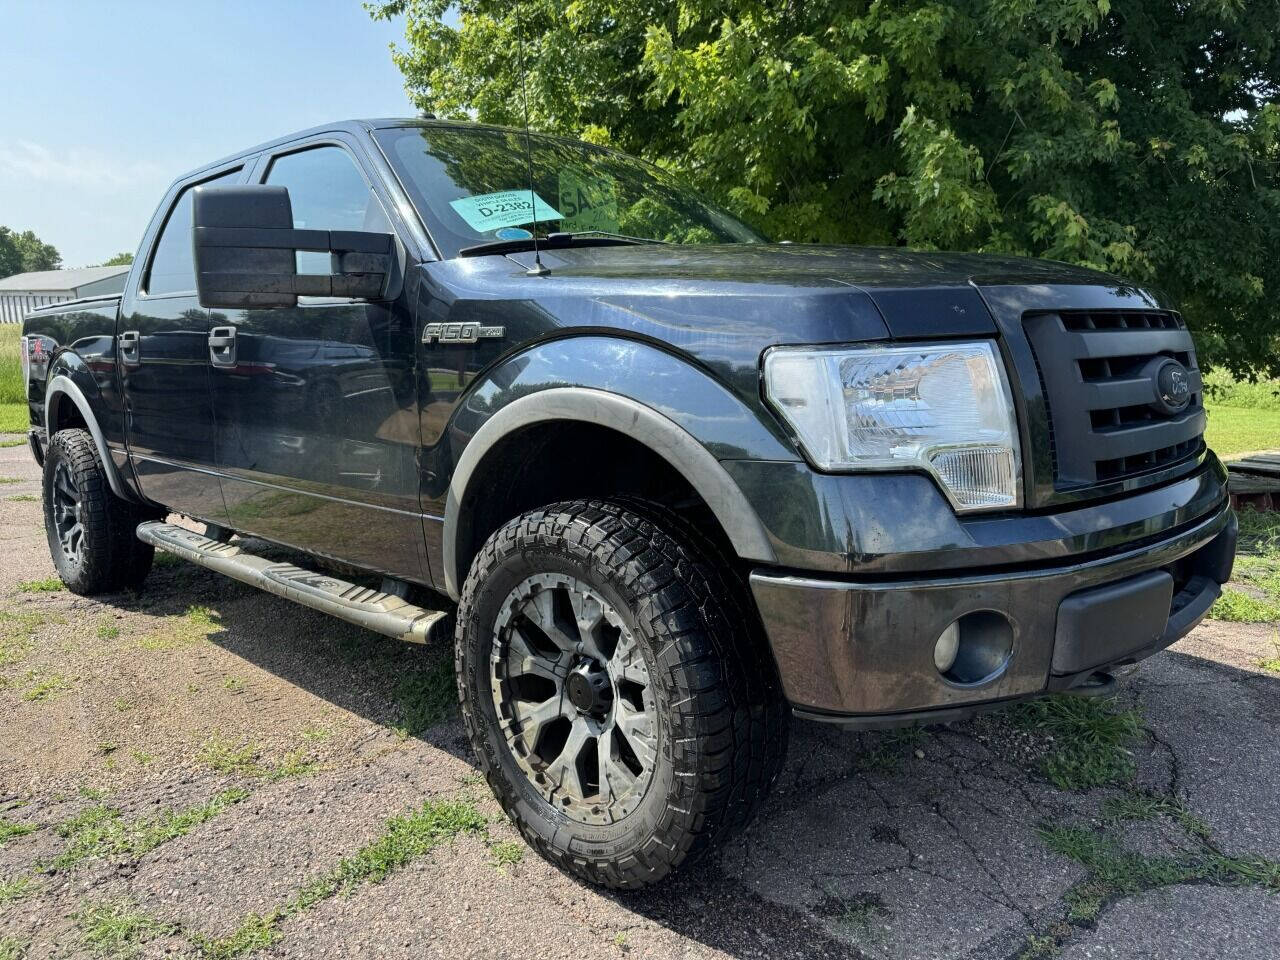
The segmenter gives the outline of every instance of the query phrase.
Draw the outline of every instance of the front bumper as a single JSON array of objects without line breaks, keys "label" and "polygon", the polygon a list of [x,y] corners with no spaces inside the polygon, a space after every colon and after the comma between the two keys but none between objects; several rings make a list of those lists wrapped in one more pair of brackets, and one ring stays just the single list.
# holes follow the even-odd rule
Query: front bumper
[{"label": "front bumper", "polygon": [[[865,726],[945,719],[978,706],[1072,688],[1100,670],[1140,660],[1183,637],[1204,617],[1231,573],[1237,534],[1236,519],[1224,497],[1215,509],[1154,543],[1078,562],[966,576],[945,575],[852,581],[755,571],[749,580],[789,698],[797,713],[821,719],[857,722]],[[957,682],[941,674],[934,663],[934,645],[946,627],[967,615],[986,611],[1004,619],[1011,652],[981,682]]]}]

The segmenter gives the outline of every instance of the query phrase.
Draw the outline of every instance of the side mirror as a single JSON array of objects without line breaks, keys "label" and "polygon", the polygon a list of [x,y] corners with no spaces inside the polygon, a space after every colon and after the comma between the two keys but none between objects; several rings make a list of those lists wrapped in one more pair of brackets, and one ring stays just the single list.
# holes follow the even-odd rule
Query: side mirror
[{"label": "side mirror", "polygon": [[[394,240],[388,233],[294,229],[288,189],[264,184],[236,186],[203,186],[193,189],[193,251],[199,304],[211,308],[259,308],[296,306],[298,296],[343,297],[378,299],[383,296],[393,264]],[[333,272],[327,276],[296,273],[296,251],[326,252],[332,254]]]}]

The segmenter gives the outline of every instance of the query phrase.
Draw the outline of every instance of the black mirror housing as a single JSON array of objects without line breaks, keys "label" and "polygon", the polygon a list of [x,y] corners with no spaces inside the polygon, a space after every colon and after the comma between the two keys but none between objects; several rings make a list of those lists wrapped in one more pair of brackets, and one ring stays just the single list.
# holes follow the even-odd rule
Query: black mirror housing
[{"label": "black mirror housing", "polygon": [[[384,294],[394,257],[394,237],[383,233],[294,229],[288,189],[269,185],[198,186],[193,190],[192,235],[198,297],[201,306],[212,308],[267,308],[296,306],[298,296],[342,297],[380,299]],[[332,254],[336,271],[328,275],[297,274],[295,253],[299,250],[325,252]]]}]

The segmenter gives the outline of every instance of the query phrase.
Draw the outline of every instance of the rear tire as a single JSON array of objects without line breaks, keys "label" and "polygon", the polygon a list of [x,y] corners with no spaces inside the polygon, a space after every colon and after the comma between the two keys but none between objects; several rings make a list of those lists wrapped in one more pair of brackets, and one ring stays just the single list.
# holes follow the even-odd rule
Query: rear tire
[{"label": "rear tire", "polygon": [[151,569],[154,547],[136,539],[136,525],[155,516],[155,512],[126,502],[112,493],[105,470],[91,436],[83,429],[65,429],[53,435],[46,455],[42,482],[46,533],[53,562],[63,583],[75,594],[89,595],[139,587]]},{"label": "rear tire", "polygon": [[711,544],[658,507],[631,502],[577,501],[552,505],[515,518],[490,537],[472,565],[458,608],[456,655],[461,710],[481,768],[505,810],[534,849],[565,871],[602,886],[629,890],[653,884],[713,848],[749,822],[775,782],[785,759],[790,713],[746,588]]}]

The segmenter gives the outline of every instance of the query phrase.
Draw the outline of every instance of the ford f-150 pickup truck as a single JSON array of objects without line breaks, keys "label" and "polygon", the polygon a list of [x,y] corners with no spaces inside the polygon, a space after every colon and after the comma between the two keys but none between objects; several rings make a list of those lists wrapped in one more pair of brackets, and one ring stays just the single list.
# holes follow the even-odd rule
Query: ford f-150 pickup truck
[{"label": "ford f-150 pickup truck", "polygon": [[626,888],[655,882],[747,823],[780,772],[792,716],[855,726],[931,723],[1050,692],[1109,690],[1118,671],[1183,637],[1205,614],[1232,570],[1237,530],[1219,460],[1205,447],[1201,376],[1186,322],[1158,293],[1092,270],[1027,259],[768,242],[655,167],[592,145],[487,126],[420,119],[341,122],[257,146],[178,178],[157,207],[121,296],[54,305],[25,320],[23,349],[34,455],[43,466],[45,524],[55,565],[69,589],[90,595],[141,585],[157,547],[271,592],[407,641],[454,642],[461,709],[481,771],[531,846],[558,865],[593,882]]}]

